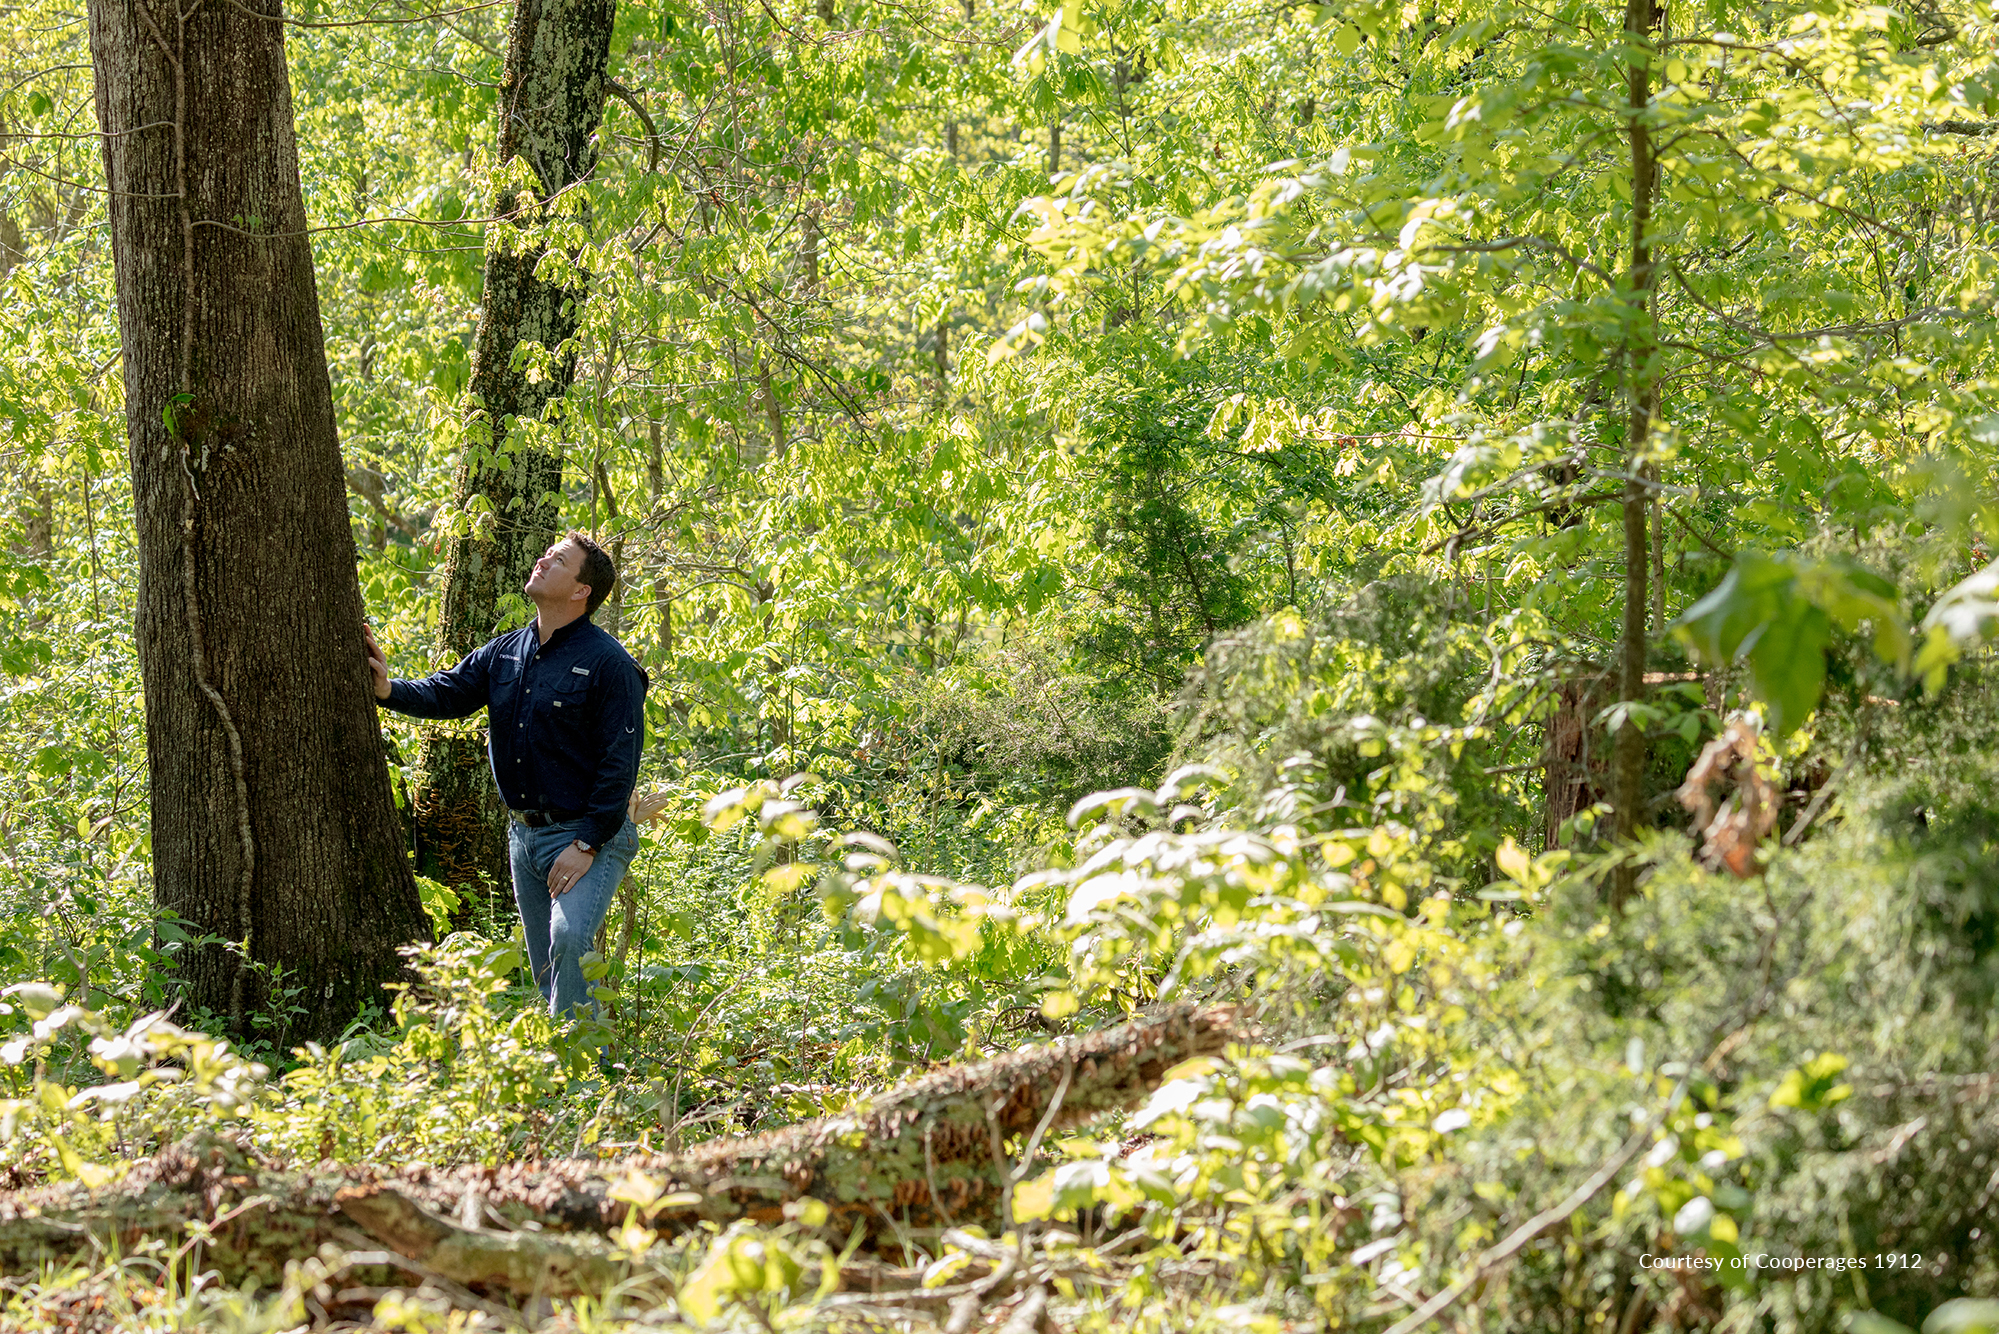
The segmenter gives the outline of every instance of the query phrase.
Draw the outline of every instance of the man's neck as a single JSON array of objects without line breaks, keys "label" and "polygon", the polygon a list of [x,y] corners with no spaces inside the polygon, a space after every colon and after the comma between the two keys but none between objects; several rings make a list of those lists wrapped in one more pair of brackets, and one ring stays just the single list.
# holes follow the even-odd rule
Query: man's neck
[{"label": "man's neck", "polygon": [[545,645],[555,633],[585,616],[586,612],[581,604],[570,602],[558,605],[538,604],[535,627],[539,643]]}]

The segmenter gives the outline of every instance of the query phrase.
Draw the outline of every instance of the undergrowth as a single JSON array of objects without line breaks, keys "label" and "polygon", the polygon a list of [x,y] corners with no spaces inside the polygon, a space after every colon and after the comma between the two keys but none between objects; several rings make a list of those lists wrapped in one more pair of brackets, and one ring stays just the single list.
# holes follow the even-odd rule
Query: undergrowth
[{"label": "undergrowth", "polygon": [[[502,1163],[661,1150],[846,1107],[904,1074],[1185,998],[1238,1006],[1255,1040],[1175,1069],[1140,1109],[1045,1143],[1014,1193],[1006,1237],[1054,1287],[1064,1328],[1387,1328],[1430,1300],[1484,1330],[1690,1328],[1798,1333],[1980,1328],[1999,1277],[1992,1223],[1999,1141],[1993,1071],[1999,985],[1999,721],[1973,669],[1940,695],[1823,714],[1816,727],[1846,761],[1793,847],[1767,842],[1754,877],[1713,868],[1688,836],[1661,830],[1634,849],[1539,848],[1508,835],[1482,853],[1464,842],[1458,757],[1489,743],[1471,674],[1454,700],[1387,688],[1291,717],[1295,762],[1243,762],[1242,727],[1210,719],[1161,786],[1111,789],[1079,801],[1067,825],[1031,824],[1042,864],[996,885],[921,872],[855,817],[869,808],[839,784],[808,775],[711,794],[687,782],[639,860],[630,934],[615,916],[600,960],[604,1021],[557,1031],[522,984],[517,943],[466,932],[412,954],[413,978],[381,1016],[328,1047],[244,1050],[122,992],[114,970],[10,986],[0,1016],[0,1169],[16,1187],[76,1180],[103,1186],[187,1134],[220,1133],[271,1163]],[[814,1230],[809,1209],[776,1229],[740,1224],[633,1243],[630,1293],[522,1314],[566,1328],[844,1328],[860,1317],[840,1239]],[[159,1249],[9,1281],[12,1324],[289,1329],[334,1306],[398,1329],[502,1318],[424,1284],[375,1290],[341,1278],[341,1256],[304,1257],[279,1292],[224,1291]],[[1297,621],[1281,619],[1213,659],[1229,691],[1252,673],[1279,697],[1352,668],[1336,624],[1300,652]],[[953,1232],[906,1233],[899,1261],[941,1283],[994,1239]],[[1779,790],[1815,761],[1810,737],[1760,743],[1760,765]],[[1619,856],[1643,863],[1642,895],[1621,914],[1606,908],[1602,884]]]},{"label": "undergrowth", "polygon": [[[1251,1007],[1262,1035],[1254,1045],[1182,1066],[1135,1115],[1059,1141],[1013,1200],[1018,1235],[1051,1274],[1092,1266],[1115,1283],[1062,1289],[1074,1327],[1160,1330],[1252,1324],[1378,1327],[1461,1283],[1483,1329],[1622,1328],[1643,1317],[1678,1327],[1789,1331],[1906,1327],[1999,1284],[1991,1208],[1999,1135],[1991,1084],[1999,912],[1988,751],[1989,712],[1963,691],[1875,728],[1821,830],[1747,881],[1705,868],[1682,835],[1652,837],[1643,898],[1620,916],[1601,905],[1602,856],[1501,847],[1496,881],[1474,887],[1442,874],[1425,845],[1419,801],[1343,828],[1239,827],[1214,807],[1230,776],[1194,765],[1157,790],[1124,789],[1083,804],[1073,862],[992,891],[903,871],[881,841],[834,835],[774,784],[711,801],[709,837],[766,862],[739,909],[770,912],[790,894],[811,905],[770,936],[793,994],[871,958],[943,1007],[975,995],[965,969],[1007,977],[1045,1026],[1087,1023],[1163,997],[1209,997]],[[810,1112],[863,1091],[759,1084],[779,1068],[710,1078],[698,1052],[740,1042],[711,1000],[675,1063],[605,1081],[586,1029],[559,1034],[519,998],[511,945],[460,935],[417,956],[420,981],[397,997],[388,1022],[328,1049],[302,1048],[281,1072],[155,1016],[120,1025],[40,984],[8,990],[6,1168],[17,1181],[110,1180],[131,1160],[200,1127],[227,1126],[273,1161],[481,1161],[675,1146],[722,1129]],[[682,1296],[645,1319],[687,1319],[686,1269],[749,1245],[791,1277],[722,1283],[702,1319],[838,1326],[809,1227],[678,1240],[634,1257],[635,1274],[681,1268]],[[212,1323],[296,1320],[304,1278],[261,1299],[205,1291],[145,1299]],[[17,1313],[54,1310],[79,1278],[47,1274],[16,1296]],[[1910,759],[1943,747],[1964,757],[1948,780],[1911,772]],[[571,1327],[618,1326],[615,1304],[566,1310]],[[786,1068],[836,1072],[837,1029],[820,1061],[788,1054]],[[948,1240],[913,1238],[918,1265],[956,1253]],[[384,1295],[377,1319],[428,1325]],[[1705,1259],[1712,1268],[1658,1270],[1660,1256]],[[1521,1237],[1524,1222],[1560,1205],[1558,1222]],[[113,1289],[142,1318],[138,1278]],[[970,1029],[950,1055],[981,1047]]]}]

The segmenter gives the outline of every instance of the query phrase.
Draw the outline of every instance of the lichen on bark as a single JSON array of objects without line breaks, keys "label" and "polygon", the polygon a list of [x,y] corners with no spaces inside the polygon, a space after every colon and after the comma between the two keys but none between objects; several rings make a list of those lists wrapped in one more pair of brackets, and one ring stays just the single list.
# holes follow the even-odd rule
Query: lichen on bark
[{"label": "lichen on bark", "polygon": [[[604,113],[615,0],[517,0],[499,93],[498,140],[490,208],[499,221],[489,228],[455,508],[462,517],[481,511],[450,538],[435,649],[442,664],[453,663],[504,627],[509,597],[518,594],[539,554],[557,533],[563,468],[559,451],[531,439],[521,423],[540,423],[573,382],[575,343],[588,287],[567,249],[553,257],[570,281],[538,273],[550,252],[545,230],[550,214],[588,218],[571,196],[596,168],[595,137]],[[457,889],[498,893],[509,883],[504,818],[497,793],[482,761],[484,738],[467,729],[439,729],[426,735],[414,795],[418,870]]]},{"label": "lichen on bark", "polygon": [[0,1268],[19,1273],[89,1252],[114,1238],[156,1237],[176,1242],[220,1215],[231,1218],[207,1243],[206,1261],[228,1282],[275,1282],[287,1261],[314,1254],[321,1245],[382,1249],[466,1285],[514,1294],[598,1289],[618,1273],[615,1252],[604,1239],[624,1225],[632,1209],[619,1190],[637,1172],[674,1204],[652,1214],[646,1226],[665,1235],[738,1219],[777,1223],[787,1203],[810,1197],[828,1204],[827,1236],[893,1247],[909,1229],[997,1223],[1011,1156],[1036,1128],[1060,1129],[1134,1104],[1181,1061],[1216,1053],[1243,1034],[1233,1011],[1182,1005],[1102,1031],[926,1074],[851,1110],[751,1137],[718,1140],[682,1154],[448,1168],[355,1166],[300,1168],[260,1162],[236,1144],[210,1137],[185,1142],[144,1161],[118,1185],[94,1191],[74,1185],[0,1195]]}]

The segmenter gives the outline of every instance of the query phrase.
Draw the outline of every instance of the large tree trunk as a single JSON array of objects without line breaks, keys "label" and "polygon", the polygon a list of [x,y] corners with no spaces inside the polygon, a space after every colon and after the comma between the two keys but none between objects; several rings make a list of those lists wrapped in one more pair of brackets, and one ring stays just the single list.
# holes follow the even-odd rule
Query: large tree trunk
[{"label": "large tree trunk", "polygon": [[[299,177],[278,0],[193,0],[183,8],[155,0],[90,0],[88,15],[107,179],[141,578],[135,628],[145,691],[155,892],[159,908],[236,944],[190,951],[177,965],[189,1003],[224,1015],[241,1034],[249,1011],[271,999],[296,1004],[305,1018],[273,1039],[331,1038],[402,969],[396,947],[429,935],[401,841],[360,639],[363,614]],[[282,968],[283,994],[272,998],[268,968]]]},{"label": "large tree trunk", "polygon": [[[547,249],[535,226],[540,204],[591,175],[597,160],[595,138],[604,110],[615,0],[517,0],[501,88],[494,216],[523,215],[518,223],[494,223],[487,237],[482,308],[471,372],[468,429],[455,498],[461,513],[483,500],[486,511],[469,531],[454,537],[448,558],[436,649],[450,663],[487,641],[507,620],[507,598],[518,595],[536,559],[556,534],[562,466],[558,453],[513,439],[515,420],[538,421],[573,381],[576,354],[565,346],[577,333],[585,290],[535,276]],[[418,867],[422,873],[462,889],[503,893],[509,884],[504,811],[484,759],[484,738],[465,730],[437,730],[425,736],[414,795]],[[546,360],[519,356],[529,344],[544,350]],[[518,188],[522,165],[533,180],[531,189]]]},{"label": "large tree trunk", "polygon": [[1136,1103],[1173,1065],[1218,1051],[1241,1032],[1231,1011],[1180,1006],[1122,1026],[922,1076],[858,1109],[749,1138],[716,1141],[682,1155],[449,1169],[349,1167],[290,1172],[253,1160],[227,1140],[191,1140],[143,1162],[119,1185],[97,1191],[70,1186],[0,1195],[0,1271],[20,1273],[144,1235],[177,1243],[190,1229],[222,1214],[231,1220],[208,1240],[203,1260],[228,1282],[280,1280],[286,1261],[313,1255],[323,1243],[392,1254],[412,1269],[494,1293],[521,1296],[600,1290],[622,1277],[627,1268],[603,1238],[625,1224],[635,1183],[657,1203],[641,1219],[663,1235],[742,1218],[779,1223],[786,1203],[810,1196],[830,1206],[825,1232],[838,1243],[855,1234],[892,1249],[905,1229],[982,1223],[996,1231],[1023,1141]]}]

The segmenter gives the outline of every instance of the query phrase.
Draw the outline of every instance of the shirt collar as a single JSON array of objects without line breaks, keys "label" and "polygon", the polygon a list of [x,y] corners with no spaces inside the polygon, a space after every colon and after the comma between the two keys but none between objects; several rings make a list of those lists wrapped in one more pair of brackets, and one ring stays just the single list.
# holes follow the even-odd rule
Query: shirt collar
[{"label": "shirt collar", "polygon": [[[586,614],[555,631],[541,647],[545,650],[554,649],[584,630],[592,624],[590,617]],[[530,636],[535,636],[534,624],[530,622],[527,628]]]}]

